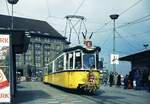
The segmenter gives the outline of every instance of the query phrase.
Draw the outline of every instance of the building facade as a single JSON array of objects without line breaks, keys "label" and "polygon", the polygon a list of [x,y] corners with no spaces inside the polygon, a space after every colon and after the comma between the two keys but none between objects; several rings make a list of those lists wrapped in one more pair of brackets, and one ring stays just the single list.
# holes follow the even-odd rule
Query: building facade
[{"label": "building facade", "polygon": [[42,70],[45,66],[47,64],[55,58],[62,52],[64,48],[68,47],[67,42],[62,39],[49,37],[42,34],[40,35],[31,34],[30,44],[29,44],[27,52],[23,54],[17,54],[16,57],[16,65],[18,72],[20,72],[22,76],[29,75],[27,76],[32,76],[32,74],[37,75],[35,74],[40,74]]},{"label": "building facade", "polygon": [[[46,22],[44,21],[31,19],[16,17],[14,17],[14,29],[25,30],[29,33],[30,37],[30,41],[27,52],[22,54],[16,54],[16,66],[17,72],[19,72],[21,76],[26,76],[30,77],[33,75],[39,75],[43,72],[42,71],[46,64],[47,64],[56,57],[63,51],[63,49],[68,47],[69,45],[69,43],[67,42],[65,37],[64,37],[59,33],[51,26]],[[4,15],[0,15],[0,28],[4,28],[9,29],[11,26],[11,17],[9,16]]]}]

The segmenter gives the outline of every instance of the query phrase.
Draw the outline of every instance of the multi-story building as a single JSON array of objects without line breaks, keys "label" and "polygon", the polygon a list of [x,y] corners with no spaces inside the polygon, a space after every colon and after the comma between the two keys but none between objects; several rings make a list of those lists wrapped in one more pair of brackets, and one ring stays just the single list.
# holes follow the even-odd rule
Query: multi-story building
[{"label": "multi-story building", "polygon": [[[25,18],[14,17],[14,29],[17,29],[26,30],[30,35],[31,36],[30,41],[27,52],[22,54],[17,54],[16,57],[16,65],[17,71],[21,73],[22,76],[31,76],[36,74],[37,75],[40,73],[45,66],[47,64],[62,52],[63,49],[69,46],[68,42],[67,42],[65,37],[64,37],[60,34],[52,27],[46,22],[45,21],[29,19]],[[11,17],[9,16],[4,15],[0,15],[0,28],[5,28],[7,29],[11,27]]]}]

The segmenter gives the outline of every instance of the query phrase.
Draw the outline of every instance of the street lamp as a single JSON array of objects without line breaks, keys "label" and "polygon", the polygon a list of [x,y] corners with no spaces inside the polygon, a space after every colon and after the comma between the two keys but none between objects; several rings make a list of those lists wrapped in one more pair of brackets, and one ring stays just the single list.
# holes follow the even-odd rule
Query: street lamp
[{"label": "street lamp", "polygon": [[[110,16],[110,17],[113,21],[114,26],[113,29],[113,53],[114,55],[116,51],[115,46],[116,45],[115,42],[115,30],[116,32],[115,25],[115,20],[118,19],[119,15],[117,14],[113,14],[111,15]],[[113,72],[116,72],[116,65],[117,64],[113,63]]]},{"label": "street lamp", "polygon": [[6,0],[11,4],[15,4],[20,0]]},{"label": "street lamp", "polygon": [[12,4],[12,13],[11,24],[11,28],[13,31],[13,6],[15,3],[16,5],[19,0],[7,0],[8,2],[8,3]]}]

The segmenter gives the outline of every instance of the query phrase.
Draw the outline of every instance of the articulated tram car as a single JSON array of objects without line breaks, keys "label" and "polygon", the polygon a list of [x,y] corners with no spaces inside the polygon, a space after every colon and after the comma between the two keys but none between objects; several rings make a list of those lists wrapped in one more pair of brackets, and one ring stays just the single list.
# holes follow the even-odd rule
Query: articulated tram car
[{"label": "articulated tram car", "polygon": [[99,87],[100,86],[102,74],[99,69],[99,53],[101,49],[99,47],[95,47],[89,48],[80,46],[76,46],[71,48],[65,49],[63,53],[50,63],[47,66],[44,70],[43,82],[69,89],[79,89],[86,92],[90,92],[92,93],[96,91]]}]

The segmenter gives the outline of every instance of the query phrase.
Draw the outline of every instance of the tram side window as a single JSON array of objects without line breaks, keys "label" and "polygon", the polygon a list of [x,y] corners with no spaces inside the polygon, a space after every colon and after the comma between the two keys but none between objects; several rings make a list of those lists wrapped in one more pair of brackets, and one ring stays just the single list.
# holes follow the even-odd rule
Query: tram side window
[{"label": "tram side window", "polygon": [[72,69],[73,67],[73,52],[69,53],[69,63],[70,61],[69,68]]},{"label": "tram side window", "polygon": [[63,70],[64,60],[64,56],[62,56],[57,60],[59,60],[58,63],[58,68],[59,70]]},{"label": "tram side window", "polygon": [[69,60],[68,62],[69,56],[68,52],[66,55],[66,69],[70,68],[68,67],[69,65]]},{"label": "tram side window", "polygon": [[52,64],[51,62],[48,66],[48,73],[51,73],[52,71]]},{"label": "tram side window", "polygon": [[55,61],[55,67],[56,71],[64,70],[63,69],[63,58],[65,57],[62,56],[60,57],[56,60]]},{"label": "tram side window", "polygon": [[81,59],[81,52],[79,51],[75,53],[75,69],[81,69],[81,64],[82,66]]}]

